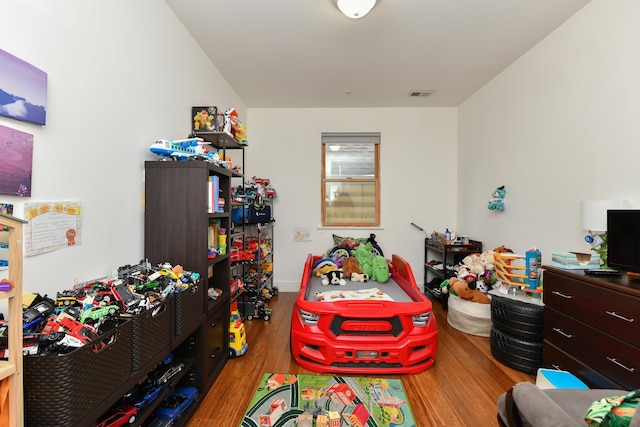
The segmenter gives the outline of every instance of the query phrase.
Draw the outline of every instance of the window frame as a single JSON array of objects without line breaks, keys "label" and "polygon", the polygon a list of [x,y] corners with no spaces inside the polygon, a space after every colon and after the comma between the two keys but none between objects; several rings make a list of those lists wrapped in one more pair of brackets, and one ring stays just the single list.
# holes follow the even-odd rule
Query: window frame
[{"label": "window frame", "polygon": [[[380,227],[381,222],[380,219],[380,189],[381,185],[380,180],[380,133],[364,133],[360,132],[348,133],[333,133],[323,132],[321,140],[322,141],[321,148],[321,221],[323,227],[334,228],[363,228]],[[327,196],[326,189],[328,183],[340,183],[342,182],[351,184],[358,183],[373,183],[375,194],[375,217],[370,221],[341,222],[339,223],[329,222],[327,215]],[[332,143],[338,143],[342,144],[355,143],[371,143],[374,147],[374,178],[355,177],[327,178],[326,174],[327,158],[326,160],[327,147]]]}]

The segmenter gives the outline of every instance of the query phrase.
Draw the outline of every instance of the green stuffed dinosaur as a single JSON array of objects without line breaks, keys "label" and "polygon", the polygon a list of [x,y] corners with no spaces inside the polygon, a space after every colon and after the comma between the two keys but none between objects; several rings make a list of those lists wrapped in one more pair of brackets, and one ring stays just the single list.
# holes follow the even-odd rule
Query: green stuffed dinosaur
[{"label": "green stuffed dinosaur", "polygon": [[372,258],[373,260],[372,249],[373,247],[371,242],[367,242],[366,244],[360,244],[357,249],[351,251],[351,255],[355,257],[358,261],[359,266],[362,271],[362,273],[367,274],[371,279],[372,267]]},{"label": "green stuffed dinosaur", "polygon": [[374,280],[380,283],[386,283],[389,278],[389,266],[386,259],[382,256],[374,256],[372,262],[372,274],[370,275],[370,279]]}]

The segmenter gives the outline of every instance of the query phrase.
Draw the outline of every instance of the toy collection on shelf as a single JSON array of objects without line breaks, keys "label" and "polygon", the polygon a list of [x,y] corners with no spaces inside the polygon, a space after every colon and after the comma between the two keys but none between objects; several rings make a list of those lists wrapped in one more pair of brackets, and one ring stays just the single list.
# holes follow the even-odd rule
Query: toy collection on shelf
[{"label": "toy collection on shelf", "polygon": [[[385,258],[382,250],[375,240],[375,234],[371,234],[368,238],[341,237],[334,234],[333,239],[334,246],[329,249],[323,256],[314,263],[312,270],[313,276],[321,278],[320,283],[324,286],[347,286],[347,282],[373,282],[384,283],[388,282],[391,274],[390,261]],[[370,289],[360,290],[356,292],[340,290],[336,291],[316,292],[315,296],[317,301],[328,301],[345,298],[362,299],[374,299],[387,297],[378,289],[374,287]]]},{"label": "toy collection on shelf", "polygon": [[[180,266],[173,266],[167,263],[153,267],[147,260],[133,266],[129,265],[119,267],[116,278],[104,278],[75,285],[72,289],[57,292],[55,299],[37,294],[32,294],[27,306],[23,309],[23,354],[49,356],[66,354],[89,343],[95,352],[108,344],[97,340],[100,336],[111,330],[124,320],[153,309],[175,293],[183,292],[199,282],[199,273],[186,271]],[[1,349],[3,355],[6,351],[6,347]]]},{"label": "toy collection on shelf", "polygon": [[[255,318],[270,319],[271,311],[267,303],[279,292],[276,286],[266,286],[273,273],[273,264],[267,261],[267,257],[272,253],[272,237],[268,235],[249,236],[244,234],[235,234],[227,248],[231,263],[235,265],[240,264],[247,265],[243,270],[242,277],[234,276],[231,281],[231,295],[235,297],[238,304],[247,321]],[[232,189],[232,235],[236,227],[241,227],[247,224],[253,224],[260,230],[270,227],[274,220],[271,215],[270,206],[266,206],[262,201],[275,199],[278,194],[268,179],[254,176],[251,180]]]},{"label": "toy collection on shelf", "polygon": [[[542,291],[540,278],[541,258],[541,252],[537,249],[533,248],[524,255],[516,255],[509,249],[502,246],[490,251],[486,251],[482,253],[467,255],[457,266],[451,266],[452,270],[456,272],[455,276],[441,282],[440,287],[441,292],[454,294],[462,299],[478,303],[489,304],[491,300],[490,291],[494,289],[503,294],[519,295],[528,298],[541,298]],[[526,265],[515,265],[514,261],[524,261]]]},{"label": "toy collection on shelf", "polygon": [[211,144],[198,135],[204,135],[208,133],[224,132],[231,136],[241,145],[248,145],[246,132],[247,128],[242,123],[235,108],[230,107],[225,110],[223,115],[219,114],[217,107],[192,107],[192,131],[188,138],[176,140],[158,139],[148,148],[152,153],[160,157],[160,160],[186,161],[197,160],[206,161],[222,167],[239,171],[238,167],[233,168],[231,158],[222,151],[214,151],[207,147]]}]

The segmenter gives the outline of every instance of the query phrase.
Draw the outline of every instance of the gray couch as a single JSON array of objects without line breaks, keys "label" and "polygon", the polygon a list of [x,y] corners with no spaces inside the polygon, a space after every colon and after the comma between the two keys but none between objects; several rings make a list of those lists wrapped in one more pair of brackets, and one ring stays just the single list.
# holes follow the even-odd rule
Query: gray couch
[{"label": "gray couch", "polygon": [[[591,403],[604,397],[617,396],[628,394],[626,390],[606,389],[542,389],[530,382],[522,382],[517,384],[510,390],[499,397],[497,402],[498,408],[498,424],[507,427],[583,427],[587,425],[584,419],[584,415]],[[640,427],[640,411],[637,411],[629,427]]]}]

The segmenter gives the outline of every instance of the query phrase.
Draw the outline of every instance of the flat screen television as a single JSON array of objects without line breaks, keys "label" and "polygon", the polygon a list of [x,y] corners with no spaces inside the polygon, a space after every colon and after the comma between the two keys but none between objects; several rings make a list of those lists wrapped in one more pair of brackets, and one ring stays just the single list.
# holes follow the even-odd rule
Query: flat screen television
[{"label": "flat screen television", "polygon": [[609,267],[614,269],[636,273],[640,273],[640,210],[620,209],[622,210],[607,210],[607,262]]}]

